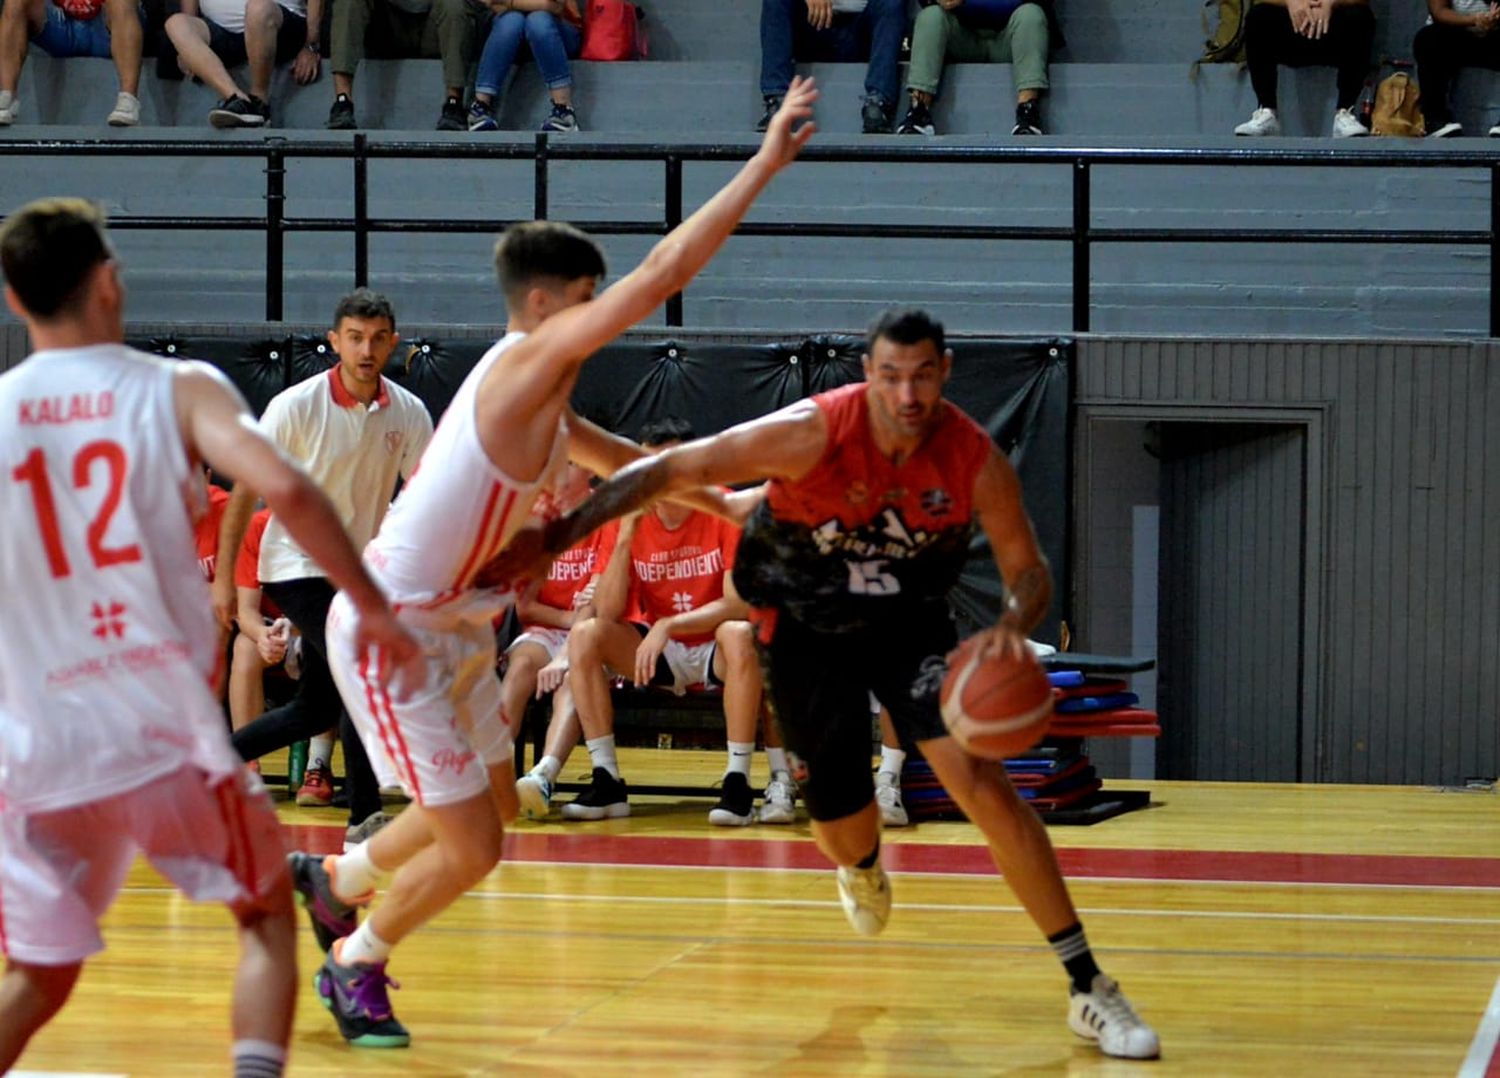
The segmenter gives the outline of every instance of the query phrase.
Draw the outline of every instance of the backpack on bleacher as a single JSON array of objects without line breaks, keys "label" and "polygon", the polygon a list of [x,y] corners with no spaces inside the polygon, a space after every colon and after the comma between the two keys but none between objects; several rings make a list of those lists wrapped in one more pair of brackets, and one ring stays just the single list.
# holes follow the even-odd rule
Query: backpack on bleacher
[{"label": "backpack on bleacher", "polygon": [[1425,135],[1425,122],[1419,107],[1420,95],[1418,84],[1404,72],[1398,71],[1381,80],[1376,89],[1371,125],[1372,134],[1382,136],[1409,137],[1421,137]]},{"label": "backpack on bleacher", "polygon": [[588,0],[580,58],[591,61],[626,61],[646,58],[648,46],[644,27],[645,13],[641,8],[627,0]]},{"label": "backpack on bleacher", "polygon": [[1205,50],[1194,66],[1204,63],[1245,63],[1245,40],[1246,17],[1250,8],[1257,0],[1205,0],[1203,18],[1205,32],[1208,32],[1208,9],[1217,8],[1218,23],[1205,42]]}]

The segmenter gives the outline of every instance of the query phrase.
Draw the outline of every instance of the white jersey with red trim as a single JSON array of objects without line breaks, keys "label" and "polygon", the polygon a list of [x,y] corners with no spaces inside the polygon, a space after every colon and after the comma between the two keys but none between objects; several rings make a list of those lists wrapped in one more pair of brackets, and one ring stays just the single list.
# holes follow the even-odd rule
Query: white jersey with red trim
[{"label": "white jersey with red trim", "polygon": [[174,361],[165,361],[116,344],[40,352],[0,378],[0,568],[0,592],[7,596],[8,617],[0,638],[0,804],[10,811],[41,812],[86,803],[125,792],[190,764],[213,776],[231,774],[239,764],[225,736],[223,715],[209,688],[220,640],[196,554],[193,517],[204,510],[203,482],[188,460],[174,407]]},{"label": "white jersey with red trim", "polygon": [[567,460],[567,427],[561,422],[547,464],[535,480],[523,483],[510,478],[492,463],[479,438],[475,414],[478,387],[490,369],[525,334],[512,332],[493,345],[466,378],[439,423],[417,471],[400,493],[365,553],[365,561],[390,601],[406,613],[422,612],[434,623],[491,621],[513,598],[513,592],[473,587],[474,576],[524,524],[539,493],[550,485]]}]

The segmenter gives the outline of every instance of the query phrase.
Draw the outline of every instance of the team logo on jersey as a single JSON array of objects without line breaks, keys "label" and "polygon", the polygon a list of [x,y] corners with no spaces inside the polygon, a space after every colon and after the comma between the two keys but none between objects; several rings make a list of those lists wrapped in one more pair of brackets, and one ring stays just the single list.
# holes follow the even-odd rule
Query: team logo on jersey
[{"label": "team logo on jersey", "polygon": [[689,612],[694,609],[693,602],[693,597],[689,592],[673,592],[672,603],[675,612],[680,613],[684,613]]},{"label": "team logo on jersey", "polygon": [[938,695],[948,671],[948,662],[946,656],[932,655],[922,660],[919,670],[910,687],[910,696],[916,702]]},{"label": "team logo on jersey", "polygon": [[953,500],[946,490],[939,488],[934,488],[922,492],[920,496],[920,504],[925,511],[932,515],[938,516],[945,515],[950,512],[953,506]]},{"label": "team logo on jersey", "polygon": [[112,636],[117,639],[123,636],[126,628],[124,617],[127,611],[125,605],[111,599],[107,604],[96,601],[91,606],[91,617],[94,622],[91,634],[102,640],[107,640]]},{"label": "team logo on jersey", "polygon": [[402,440],[402,433],[399,431],[387,431],[384,435],[384,444],[388,454],[393,455],[399,451]]}]

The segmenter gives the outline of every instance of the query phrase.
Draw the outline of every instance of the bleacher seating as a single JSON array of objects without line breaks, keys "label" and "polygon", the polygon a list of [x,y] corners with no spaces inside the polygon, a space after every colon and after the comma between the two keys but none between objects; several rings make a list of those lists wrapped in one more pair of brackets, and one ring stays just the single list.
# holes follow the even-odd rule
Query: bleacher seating
[{"label": "bleacher seating", "polygon": [[[1443,335],[1483,333],[1487,325],[1489,266],[1482,249],[1301,248],[1285,244],[1234,248],[1186,244],[1174,247],[1102,246],[1094,250],[1094,331],[1133,332]],[[686,294],[686,322],[700,327],[769,328],[788,322],[851,330],[896,297],[931,305],[956,329],[1056,332],[1071,328],[1067,245],[901,240],[840,242],[798,238],[737,240]],[[1247,79],[1232,67],[1210,66],[1189,77],[1204,36],[1199,5],[1178,0],[1106,0],[1090,5],[1062,3],[1067,45],[1055,60],[1044,115],[1053,144],[1222,146],[1254,105]],[[1488,172],[1299,170],[1215,175],[1203,169],[1100,169],[1095,170],[1095,225],[1473,228],[1488,222]],[[706,5],[699,0],[646,0],[653,59],[633,64],[577,64],[577,99],[585,132],[569,138],[753,143],[757,115],[758,5]],[[763,220],[1063,224],[1070,222],[1067,168],[1050,167],[822,165],[795,169],[778,181],[756,212]],[[59,189],[101,197],[116,213],[260,214],[263,183],[258,162],[197,156],[108,162],[0,156],[5,205]],[[263,315],[263,245],[253,232],[231,242],[216,234],[121,232],[137,318],[251,321]],[[142,78],[143,128],[115,132],[102,124],[115,80],[109,60],[54,61],[34,55],[22,75],[23,124],[0,130],[0,140],[45,137],[262,139],[261,133],[212,131],[204,120],[213,95],[195,85]],[[488,266],[488,236],[383,236],[372,240],[372,280],[423,322],[493,321],[498,307]],[[371,213],[516,218],[531,216],[531,170],[525,162],[420,162],[371,165]],[[372,136],[455,141],[525,139],[544,114],[544,95],[529,67],[502,101],[499,133],[482,136],[433,132],[439,98],[437,61],[369,61],[357,77],[359,114]],[[661,169],[656,164],[555,166],[550,213],[571,220],[661,217]],[[1008,68],[959,64],[935,110],[945,144],[1009,142],[1012,98]],[[316,321],[352,277],[352,244],[347,236],[289,236],[286,319]],[[303,160],[290,166],[287,213],[293,216],[347,215],[349,163]],[[870,145],[857,130],[862,71],[858,65],[814,65],[826,93],[819,117],[825,144]],[[1282,112],[1289,132],[1323,134],[1333,111],[1330,71],[1284,71]],[[282,71],[274,94],[276,134],[347,139],[321,130],[332,92],[328,78],[307,89],[287,85]],[[1472,131],[1483,131],[1500,113],[1500,81],[1488,72],[1465,72],[1458,85],[1457,116]],[[1377,2],[1379,55],[1407,56],[1421,5]],[[723,180],[727,165],[688,166],[684,204],[694,206]],[[609,237],[611,265],[629,265],[647,248],[648,237]]]}]

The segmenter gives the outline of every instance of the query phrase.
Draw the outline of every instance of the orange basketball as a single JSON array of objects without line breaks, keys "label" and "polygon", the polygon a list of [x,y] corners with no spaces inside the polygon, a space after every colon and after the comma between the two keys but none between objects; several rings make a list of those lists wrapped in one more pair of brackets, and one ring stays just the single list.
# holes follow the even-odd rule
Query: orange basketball
[{"label": "orange basketball", "polygon": [[977,637],[971,637],[956,648],[940,694],[941,713],[949,732],[971,755],[998,760],[1017,755],[1035,745],[1045,734],[1053,714],[1053,691],[1044,669],[1028,649],[1022,659],[1009,656],[983,661],[978,658]]}]

